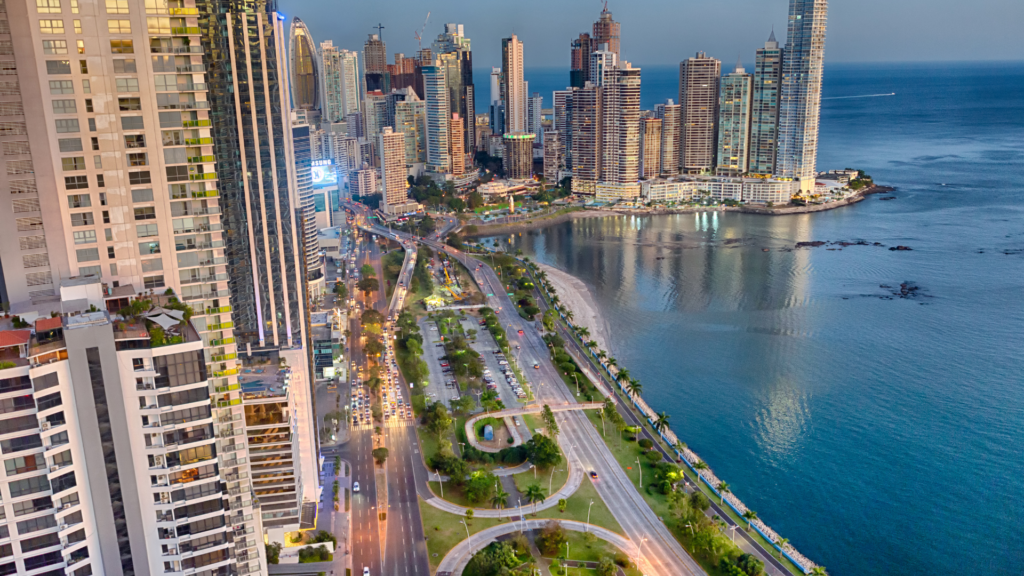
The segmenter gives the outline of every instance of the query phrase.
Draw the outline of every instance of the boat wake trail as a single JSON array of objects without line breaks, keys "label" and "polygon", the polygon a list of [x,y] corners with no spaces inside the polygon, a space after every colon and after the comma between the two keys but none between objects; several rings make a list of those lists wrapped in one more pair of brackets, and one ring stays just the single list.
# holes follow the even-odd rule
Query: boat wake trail
[{"label": "boat wake trail", "polygon": [[857,95],[851,96],[829,97],[822,98],[822,100],[847,99],[862,98],[884,97],[891,96],[895,96],[897,93],[887,93],[883,94]]}]

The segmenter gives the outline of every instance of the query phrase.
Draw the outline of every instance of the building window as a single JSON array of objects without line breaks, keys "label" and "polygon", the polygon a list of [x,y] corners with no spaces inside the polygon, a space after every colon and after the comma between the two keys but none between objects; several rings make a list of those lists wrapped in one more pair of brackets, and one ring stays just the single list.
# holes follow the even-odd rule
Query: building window
[{"label": "building window", "polygon": [[118,74],[137,73],[136,61],[133,59],[113,59],[114,67],[114,72]]},{"label": "building window", "polygon": [[136,172],[129,172],[129,184],[134,185],[151,184],[151,176],[149,171],[138,171]]},{"label": "building window", "polygon": [[77,40],[76,42],[78,54],[83,55],[85,54],[85,49],[84,40]]},{"label": "building window", "polygon": [[147,22],[148,32],[151,34],[171,34],[171,19],[164,17],[148,17]]},{"label": "building window", "polygon": [[106,0],[106,12],[109,14],[129,14],[128,0]]},{"label": "building window", "polygon": [[146,147],[144,135],[125,135],[125,147],[131,149],[144,148]]},{"label": "building window", "polygon": [[99,146],[98,138],[96,137],[91,137],[91,147],[93,151],[99,151],[100,147]]},{"label": "building window", "polygon": [[97,175],[97,187],[102,188],[106,187],[105,186],[105,182],[104,177],[102,174],[98,174],[100,175]]},{"label": "building window", "polygon": [[110,19],[108,22],[108,32],[112,34],[131,34],[131,27],[130,20],[124,19]]},{"label": "building window", "polygon": [[47,73],[51,75],[67,75],[71,74],[71,66],[69,60],[47,60],[46,63]]},{"label": "building window", "polygon": [[105,224],[109,224],[110,222],[110,218],[109,211],[103,211],[101,212],[103,223]]},{"label": "building window", "polygon": [[135,189],[131,191],[133,204],[134,203],[152,202],[154,198],[152,189]]},{"label": "building window", "polygon": [[141,102],[140,98],[132,97],[126,98],[118,98],[119,111],[134,111],[141,110]]},{"label": "building window", "polygon": [[[162,144],[166,146],[179,146],[184,145],[184,139],[182,131],[178,130],[173,131],[162,131]],[[170,113],[177,118],[176,119],[177,124],[181,125],[180,115],[177,113]],[[161,123],[162,127],[164,126],[163,122],[163,118],[161,118],[162,122]],[[166,113],[160,112],[161,117]]]},{"label": "building window", "polygon": [[73,232],[74,242],[76,244],[82,244],[97,243],[97,238],[95,230],[87,230],[85,231],[77,231]]},{"label": "building window", "polygon": [[61,159],[62,165],[62,169],[65,171],[70,171],[85,170],[85,164],[84,157],[70,157]]},{"label": "building window", "polygon": [[141,153],[130,153],[127,155],[128,157],[129,166],[135,167],[140,166],[144,166],[148,165],[148,157],[147,153],[143,152]]},{"label": "building window", "polygon": [[155,211],[155,207],[142,207],[140,208],[134,208],[134,217],[136,221],[145,220],[156,219]]},{"label": "building window", "polygon": [[74,94],[73,82],[69,80],[59,80],[57,81],[49,81],[50,93],[53,94]]},{"label": "building window", "polygon": [[108,228],[104,229],[105,239],[105,240],[109,242],[113,241],[113,237],[112,230],[113,229]]},{"label": "building window", "polygon": [[69,208],[73,209],[91,207],[91,198],[89,194],[76,194],[67,196]]},{"label": "building window", "polygon": [[92,113],[94,112],[92,99],[85,99],[86,112],[88,113]]},{"label": "building window", "polygon": [[82,80],[83,89],[83,93],[87,94],[91,93],[91,84],[90,80],[86,79]]},{"label": "building window", "polygon": [[157,254],[161,253],[160,247],[160,243],[157,241],[150,242],[143,242],[139,244],[139,251],[142,256],[148,255]]},{"label": "building window", "polygon": [[142,272],[154,272],[163,270],[162,263],[162,259],[157,258],[159,259],[145,260],[142,261]]},{"label": "building window", "polygon": [[98,248],[89,248],[87,249],[80,249],[76,250],[76,254],[77,262],[81,263],[86,262],[98,261],[100,259],[99,254]]},{"label": "building window", "polygon": [[56,133],[77,133],[80,131],[79,127],[79,123],[77,119],[56,119],[55,121]]},{"label": "building window", "polygon": [[83,74],[88,74],[88,64],[86,60],[80,60],[80,72]]},{"label": "building window", "polygon": [[129,39],[123,39],[121,40],[110,40],[111,53],[116,54],[130,54],[134,53],[133,45],[133,41]]},{"label": "building window", "polygon": [[82,142],[80,138],[66,138],[64,139],[58,139],[59,151],[63,153],[83,151]]},{"label": "building window", "polygon": [[61,13],[61,9],[60,0],[36,0],[37,13],[44,14],[57,14]]},{"label": "building window", "polygon": [[54,114],[73,114],[77,113],[76,100],[71,99],[52,100],[52,106]]},{"label": "building window", "polygon": [[94,118],[90,118],[86,121],[88,121],[88,125],[90,133],[91,132],[96,132],[96,125],[95,120]]},{"label": "building window", "polygon": [[139,90],[138,78],[116,78],[116,88],[118,92],[138,92]]},{"label": "building window", "polygon": [[85,213],[71,214],[71,222],[73,227],[86,226],[91,226],[95,224],[94,218],[92,212],[87,212]]},{"label": "building window", "polygon": [[40,33],[44,34],[63,34],[65,33],[63,20],[39,20]]},{"label": "building window", "polygon": [[144,287],[147,289],[151,289],[160,288],[164,287],[164,275],[157,275],[159,276],[144,277]]},{"label": "building window", "polygon": [[102,273],[101,266],[95,265],[97,266],[83,266],[79,268],[79,275],[84,276],[90,276],[101,277]]},{"label": "building window", "polygon": [[99,194],[100,204],[102,206],[107,206],[107,198],[106,193],[101,193]]},{"label": "building window", "polygon": [[115,251],[114,247],[107,247],[108,260],[109,259],[114,259],[115,257]]},{"label": "building window", "polygon": [[[6,472],[8,476],[31,472],[45,467],[45,460],[41,453],[40,455],[31,455],[9,459],[4,461]],[[19,513],[19,503],[15,503],[15,516],[18,516],[37,511],[37,509]],[[48,507],[53,507],[51,502]]]},{"label": "building window", "polygon": [[[144,124],[143,117],[139,116],[121,117],[122,130],[140,130],[144,129]],[[130,99],[133,100],[138,101],[138,99]]]},{"label": "building window", "polygon": [[98,169],[102,169],[103,168],[102,163],[102,157],[99,155],[95,155],[94,157],[93,155],[94,161],[94,168]]},{"label": "building window", "polygon": [[180,181],[186,181],[189,179],[188,166],[170,166],[166,168],[167,180],[171,182]]},{"label": "building window", "polygon": [[67,42],[64,40],[43,40],[43,51],[45,55],[54,55],[67,54]]},{"label": "building window", "polygon": [[82,32],[81,20],[75,19],[73,22],[74,30],[76,34],[81,34]]},{"label": "building window", "polygon": [[157,224],[139,224],[141,225],[136,225],[137,237],[141,238],[152,237],[158,236],[158,228]]},{"label": "building window", "polygon": [[73,176],[65,177],[65,186],[67,190],[85,189],[89,188],[87,176],[81,175],[83,176]]}]

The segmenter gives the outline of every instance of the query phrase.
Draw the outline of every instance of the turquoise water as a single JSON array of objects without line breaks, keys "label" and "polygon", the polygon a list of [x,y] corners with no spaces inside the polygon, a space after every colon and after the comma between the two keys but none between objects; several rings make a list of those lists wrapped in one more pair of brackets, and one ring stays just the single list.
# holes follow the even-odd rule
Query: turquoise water
[{"label": "turquoise water", "polygon": [[[833,97],[897,92],[894,97],[832,99],[823,102],[819,168],[859,167],[898,190],[889,201],[876,196],[855,206],[818,214],[775,217],[735,214],[582,220],[515,236],[512,243],[536,259],[565,269],[590,284],[611,328],[612,354],[643,382],[645,399],[670,414],[673,428],[751,508],[803,552],[838,575],[979,573],[1021,575],[1024,563],[1024,335],[1024,197],[1020,182],[1024,160],[1024,64],[829,66],[823,95]],[[673,69],[644,75],[645,88],[669,94],[644,93],[644,106],[672,95]],[[790,250],[797,241],[859,240],[912,247],[907,253],[874,246],[831,246]],[[905,281],[920,288],[906,299],[893,295]]]}]

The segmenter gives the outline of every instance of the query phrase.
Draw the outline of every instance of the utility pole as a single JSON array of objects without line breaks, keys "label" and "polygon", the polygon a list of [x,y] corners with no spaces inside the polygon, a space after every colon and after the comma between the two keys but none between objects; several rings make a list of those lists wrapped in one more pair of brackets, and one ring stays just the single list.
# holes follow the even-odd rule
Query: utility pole
[{"label": "utility pole", "polygon": [[638,488],[642,488],[642,467],[640,463],[639,458],[638,459],[637,457],[636,462],[638,466],[639,475],[639,479]]},{"label": "utility pole", "polygon": [[590,499],[590,502],[588,507],[587,526],[585,527],[585,531],[586,533],[589,529],[589,523],[591,510],[593,503],[593,499]]}]

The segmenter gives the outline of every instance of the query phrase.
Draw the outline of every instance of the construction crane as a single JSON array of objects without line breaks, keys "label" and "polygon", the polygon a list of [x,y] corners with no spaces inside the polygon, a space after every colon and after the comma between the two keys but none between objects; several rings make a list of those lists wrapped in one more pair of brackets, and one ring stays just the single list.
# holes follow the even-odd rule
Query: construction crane
[{"label": "construction crane", "polygon": [[378,38],[383,42],[382,31],[385,28],[380,22],[377,26],[373,27],[371,27],[371,29],[375,28],[378,29]]},{"label": "construction crane", "polygon": [[422,51],[422,34],[425,30],[427,24],[431,13],[428,11],[426,18],[420,31],[415,32],[414,35],[415,38],[418,42],[419,47]]}]

